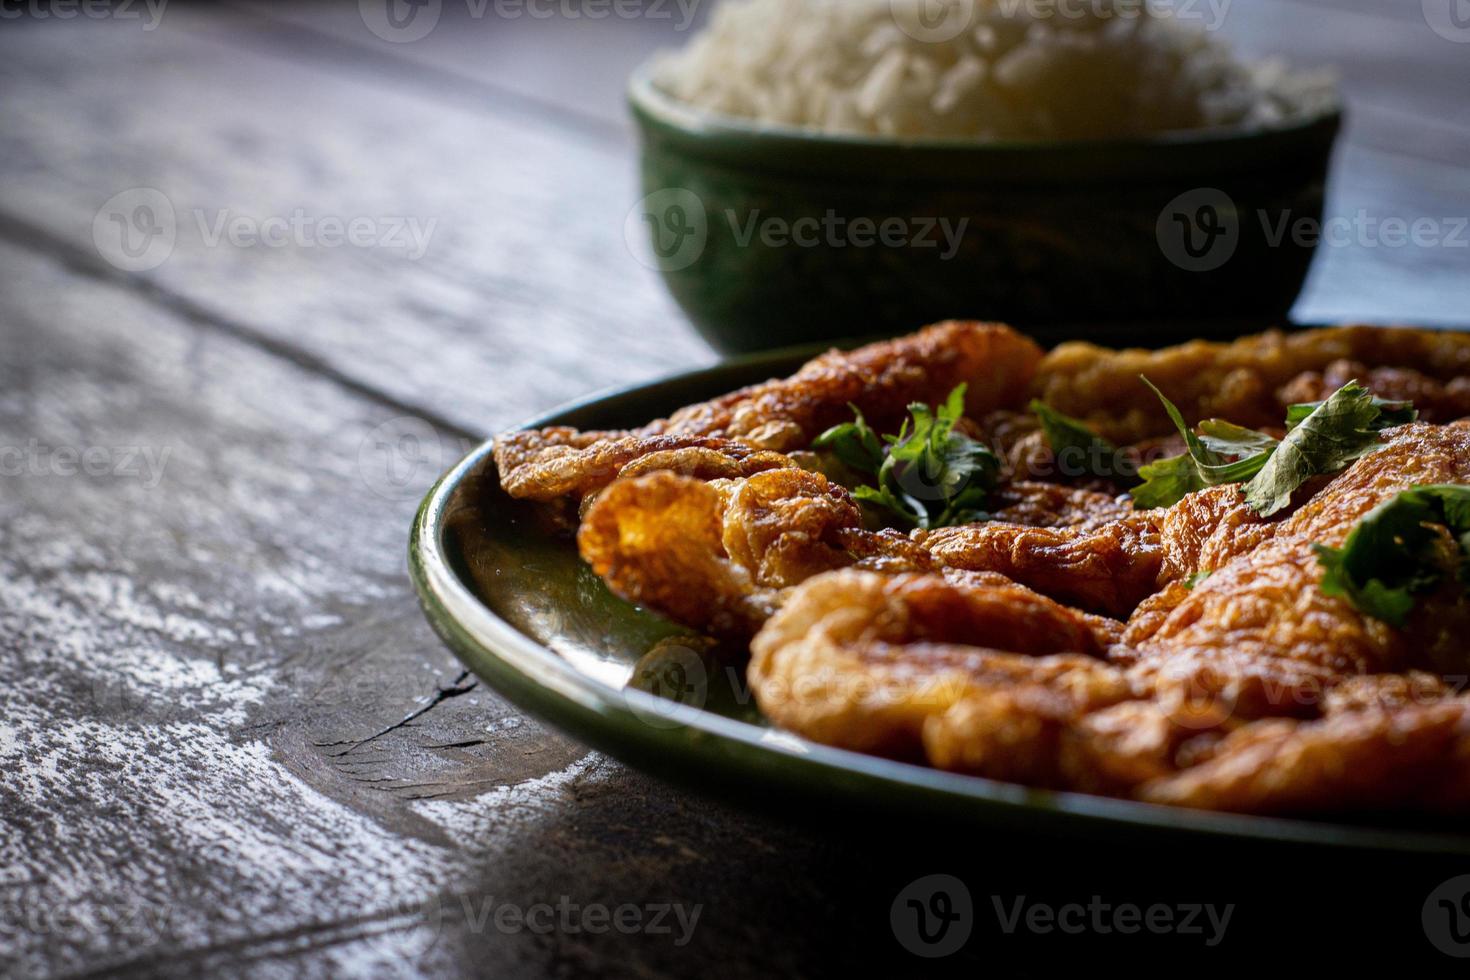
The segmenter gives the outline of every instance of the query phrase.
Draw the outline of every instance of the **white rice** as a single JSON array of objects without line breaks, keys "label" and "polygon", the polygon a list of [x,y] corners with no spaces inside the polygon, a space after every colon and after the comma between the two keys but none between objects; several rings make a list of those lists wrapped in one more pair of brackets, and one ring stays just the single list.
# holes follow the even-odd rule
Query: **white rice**
[{"label": "white rice", "polygon": [[[654,80],[666,93],[694,105],[766,124],[783,124],[836,133],[999,140],[1056,140],[1102,138],[1218,126],[1268,127],[1323,108],[1336,98],[1331,73],[1293,73],[1277,60],[1249,65],[1235,59],[1227,43],[1149,0],[1036,0],[724,0],[704,30],[681,50],[664,54],[655,62]],[[917,19],[918,5],[928,3],[930,14],[948,2],[949,19]]]}]

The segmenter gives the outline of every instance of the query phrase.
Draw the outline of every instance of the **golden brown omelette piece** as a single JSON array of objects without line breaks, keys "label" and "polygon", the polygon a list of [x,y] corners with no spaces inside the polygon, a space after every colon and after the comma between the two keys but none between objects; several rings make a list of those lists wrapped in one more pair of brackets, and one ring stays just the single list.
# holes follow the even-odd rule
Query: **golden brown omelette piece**
[{"label": "golden brown omelette piece", "polygon": [[[742,478],[707,481],[662,471],[616,481],[590,503],[577,536],[581,553],[617,594],[691,627],[723,636],[750,637],[779,602],[779,591],[823,571],[850,566],[888,572],[926,570],[942,564],[913,538],[890,529],[865,530],[861,513],[848,491],[818,473],[785,467]],[[1091,527],[1132,510],[1130,506],[1109,495],[1045,484],[1024,482],[1005,485],[992,496],[996,519],[1023,525]]]},{"label": "golden brown omelette piece", "polygon": [[[1067,633],[1049,607],[1035,607],[1035,593],[992,572],[907,575],[902,590],[880,577],[856,571],[823,574],[793,589],[752,643],[751,679],[758,701],[780,724],[828,744],[912,753],[916,737],[924,759],[941,768],[1045,786],[1136,797],[1156,802],[1266,813],[1294,813],[1378,807],[1441,809],[1470,805],[1470,703],[1440,679],[1470,671],[1470,603],[1454,581],[1422,597],[1408,628],[1397,630],[1320,591],[1321,569],[1310,550],[1312,541],[1338,546],[1365,512],[1414,484],[1470,482],[1470,426],[1415,424],[1392,431],[1384,448],[1358,461],[1285,518],[1271,523],[1242,517],[1225,486],[1193,495],[1166,513],[1140,561],[1176,578],[1136,612],[1117,643]],[[946,590],[968,593],[963,602],[986,609],[989,590],[1021,589],[1027,597],[1007,600],[1022,610],[1011,629],[976,616],[969,634],[910,596]],[[1072,530],[1078,544],[1097,541],[1093,531]],[[1190,587],[1180,576],[1212,572]],[[1095,581],[1082,561],[1079,581]],[[806,681],[802,698],[789,695]]]},{"label": "golden brown omelette piece", "polygon": [[1414,397],[1426,420],[1446,422],[1470,413],[1470,333],[1358,326],[1288,332],[1273,331],[1228,342],[1195,341],[1159,350],[1111,350],[1083,342],[1064,343],[1047,354],[1037,371],[1032,394],[1058,410],[1083,420],[1112,442],[1123,445],[1173,433],[1155,395],[1138,381],[1144,374],[1174,402],[1188,421],[1219,417],[1255,429],[1280,425],[1288,403],[1317,400],[1334,390],[1331,381],[1357,379],[1384,397]]},{"label": "golden brown omelette piece", "polygon": [[[934,574],[885,575],[848,568],[818,576],[798,587],[751,644],[750,683],[762,710],[774,723],[825,744],[902,758],[922,758],[925,724],[964,697],[981,691],[1010,692],[1031,688],[1068,701],[1074,712],[1134,696],[1120,671],[1096,658],[1117,637],[1117,623],[1079,613],[996,576],[971,573],[956,583]],[[1024,749],[1023,738],[1010,739]]]},{"label": "golden brown omelette piece", "polygon": [[677,435],[631,435],[585,432],[559,427],[510,433],[497,440],[495,452],[503,489],[511,496],[548,502],[565,496],[583,498],[617,479],[655,471],[675,472],[700,479],[729,479],[796,465],[782,453],[756,449],[735,440],[705,436]]},{"label": "golden brown omelette piece", "polygon": [[913,537],[941,566],[1002,574],[1041,593],[1080,608],[1120,618],[1127,617],[1143,598],[1154,593],[1163,559],[1159,514],[1138,512],[1110,522],[1056,527],[1039,527],[993,522],[917,531]]},{"label": "golden brown omelette piece", "polygon": [[1228,535],[1227,549],[1201,548],[1186,572],[1209,571],[1209,576],[1189,590],[1160,593],[1132,623],[1124,641],[1145,661],[1155,656],[1174,657],[1181,651],[1228,651],[1232,657],[1306,664],[1344,675],[1399,672],[1417,668],[1445,673],[1470,667],[1470,650],[1464,642],[1470,614],[1455,588],[1426,598],[1407,629],[1400,630],[1356,612],[1345,600],[1324,594],[1318,586],[1323,573],[1310,547],[1314,542],[1337,547],[1368,511],[1415,484],[1470,484],[1470,426],[1415,423],[1391,431],[1385,447],[1359,460],[1289,516],[1256,533],[1262,538],[1245,548],[1240,535]]},{"label": "golden brown omelette piece", "polygon": [[852,419],[853,407],[859,408],[879,432],[897,432],[911,402],[938,403],[961,383],[967,384],[966,411],[975,416],[1021,402],[1043,353],[1032,340],[1003,325],[951,320],[900,338],[846,351],[831,350],[807,363],[792,377],[761,383],[682,410],[635,430],[582,432],[564,426],[507,433],[496,440],[494,455],[504,489],[513,496],[541,500],[586,496],[623,475],[667,469],[706,479],[739,477],[783,465],[772,455],[802,449],[829,427]]},{"label": "golden brown omelette piece", "polygon": [[780,603],[781,590],[827,570],[854,565],[891,571],[930,566],[927,555],[898,532],[864,530],[860,511],[848,491],[817,473],[799,469],[776,469],[743,479],[706,481],[663,471],[615,482],[593,500],[577,533],[581,555],[619,596],[655,610],[680,623],[722,637],[748,639]]}]

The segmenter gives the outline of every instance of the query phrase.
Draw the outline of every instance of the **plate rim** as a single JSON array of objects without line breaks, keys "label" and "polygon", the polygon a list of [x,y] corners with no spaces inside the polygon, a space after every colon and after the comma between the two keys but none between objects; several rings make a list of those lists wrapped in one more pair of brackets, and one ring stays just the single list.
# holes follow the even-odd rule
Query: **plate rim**
[{"label": "plate rim", "polygon": [[[495,613],[460,579],[448,557],[444,539],[453,496],[460,486],[484,467],[493,468],[493,438],[482,442],[437,479],[416,510],[409,537],[409,574],[423,612],[438,635],[465,666],[510,702],[590,748],[677,783],[705,783],[694,777],[702,765],[721,759],[726,767],[711,782],[737,782],[736,777],[754,777],[761,786],[773,781],[798,791],[815,787],[823,796],[835,786],[859,802],[907,811],[892,800],[871,798],[866,794],[886,786],[925,797],[940,807],[935,817],[977,816],[982,809],[1001,821],[1034,826],[1037,816],[1089,833],[1168,833],[1198,838],[1417,853],[1470,854],[1470,835],[1188,809],[1075,792],[1045,790],[939,770],[832,747],[634,690],[615,688],[584,672]],[[768,364],[774,371],[831,343],[747,355],[690,371],[673,372],[649,381],[602,390],[564,404],[521,423],[516,430],[567,423],[567,419],[590,410],[616,410],[617,404],[653,395],[671,385],[696,386]]]}]

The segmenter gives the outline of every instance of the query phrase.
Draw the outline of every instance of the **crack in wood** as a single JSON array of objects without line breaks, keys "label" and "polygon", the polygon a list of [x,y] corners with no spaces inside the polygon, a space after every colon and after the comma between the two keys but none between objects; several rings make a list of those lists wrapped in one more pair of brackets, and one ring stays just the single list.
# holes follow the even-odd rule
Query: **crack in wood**
[{"label": "crack in wood", "polygon": [[478,679],[465,683],[469,676],[469,670],[462,670],[449,686],[438,688],[433,698],[425,705],[410,712],[397,722],[382,729],[352,744],[347,749],[331,754],[337,758],[347,755],[364,745],[401,728],[420,718],[439,705],[448,700],[470,692],[478,687]]}]

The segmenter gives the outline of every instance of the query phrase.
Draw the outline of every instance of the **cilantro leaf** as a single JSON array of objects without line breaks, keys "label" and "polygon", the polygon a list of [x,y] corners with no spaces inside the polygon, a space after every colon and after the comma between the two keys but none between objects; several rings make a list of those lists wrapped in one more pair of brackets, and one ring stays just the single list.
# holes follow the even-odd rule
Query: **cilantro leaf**
[{"label": "cilantro leaf", "polygon": [[1382,413],[1369,390],[1351,381],[1314,409],[1291,430],[1243,489],[1249,506],[1262,516],[1269,516],[1289,506],[1293,492],[1312,476],[1334,472],[1347,466],[1380,445],[1378,424]]},{"label": "cilantro leaf", "polygon": [[963,415],[966,386],[962,384],[951,391],[944,404],[935,409],[917,402],[909,406],[910,418],[904,422],[897,436],[883,436],[886,447],[881,447],[858,412],[856,421],[827,430],[814,445],[830,447],[843,461],[876,477],[876,486],[858,486],[853,492],[857,500],[885,511],[902,523],[927,529],[985,520],[984,506],[1000,475],[1000,460],[987,446],[955,430]]},{"label": "cilantro leaf", "polygon": [[1188,590],[1192,590],[1207,579],[1213,574],[1214,570],[1204,570],[1198,571],[1187,577],[1183,582]]},{"label": "cilantro leaf", "polygon": [[1252,456],[1264,451],[1274,450],[1279,441],[1268,434],[1238,426],[1224,420],[1210,419],[1199,423],[1200,440],[1207,449],[1222,455],[1242,457]]},{"label": "cilantro leaf", "polygon": [[1314,543],[1313,550],[1325,571],[1320,587],[1325,594],[1344,598],[1362,613],[1400,628],[1416,604],[1415,595],[1439,583],[1443,571],[1436,561],[1436,525],[1447,526],[1460,548],[1458,579],[1470,591],[1470,487],[1455,485],[1414,486],[1374,508],[1351,530],[1340,549]]},{"label": "cilantro leaf", "polygon": [[1187,426],[1178,408],[1144,376],[1143,381],[1154,391],[1186,443],[1186,452],[1179,456],[1153,462],[1140,468],[1139,475],[1144,482],[1132,491],[1135,508],[1146,509],[1171,506],[1190,493],[1215,485],[1240,482],[1251,478],[1263,467],[1276,446],[1276,441],[1268,435],[1217,420],[1209,420],[1201,425],[1203,437],[1197,435]]},{"label": "cilantro leaf", "polygon": [[1293,492],[1312,476],[1336,472],[1379,446],[1378,432],[1415,420],[1417,413],[1409,403],[1376,398],[1355,382],[1348,383],[1323,402],[1292,405],[1287,412],[1288,433],[1283,440],[1221,420],[1201,421],[1198,435],[1188,429],[1179,410],[1146,378],[1142,379],[1155,391],[1186,443],[1186,454],[1146,465],[1138,472],[1145,482],[1133,491],[1135,506],[1141,509],[1171,506],[1191,492],[1226,483],[1242,483],[1248,505],[1262,516],[1269,516],[1289,506]]},{"label": "cilantro leaf", "polygon": [[882,444],[857,407],[849,404],[855,416],[854,421],[837,425],[826,430],[813,441],[813,448],[830,449],[841,462],[855,470],[874,476],[883,463],[884,453]]},{"label": "cilantro leaf", "polygon": [[1145,464],[1138,470],[1142,483],[1130,491],[1135,509],[1144,510],[1169,507],[1190,494],[1211,485],[1204,482],[1194,460],[1186,454]]},{"label": "cilantro leaf", "polygon": [[[1376,431],[1414,422],[1418,417],[1418,413],[1410,401],[1395,401],[1382,399],[1374,396],[1371,401],[1380,413],[1371,425]],[[1325,403],[1320,402],[1296,403],[1288,406],[1286,422],[1289,430],[1295,428]]]},{"label": "cilantro leaf", "polygon": [[1059,469],[1067,475],[1085,474],[1118,481],[1126,485],[1136,483],[1135,475],[1127,469],[1128,463],[1115,444],[1095,434],[1081,421],[1057,411],[1038,399],[1030,402],[1029,409],[1040,421],[1044,435]]}]

